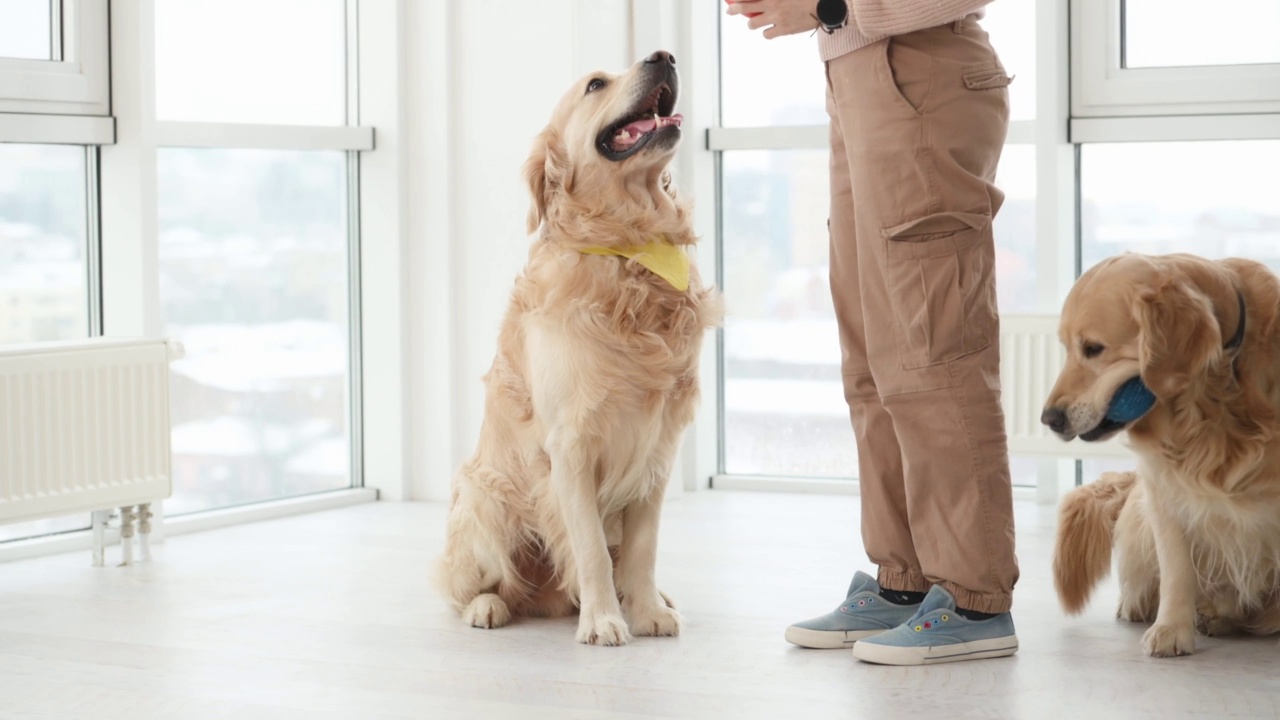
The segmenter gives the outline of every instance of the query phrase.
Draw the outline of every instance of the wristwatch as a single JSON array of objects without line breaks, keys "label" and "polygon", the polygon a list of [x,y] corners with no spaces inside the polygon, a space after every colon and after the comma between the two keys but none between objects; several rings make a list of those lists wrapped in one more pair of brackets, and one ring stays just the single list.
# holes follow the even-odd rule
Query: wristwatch
[{"label": "wristwatch", "polygon": [[816,11],[816,16],[825,31],[831,33],[847,24],[849,11],[846,0],[818,0]]}]

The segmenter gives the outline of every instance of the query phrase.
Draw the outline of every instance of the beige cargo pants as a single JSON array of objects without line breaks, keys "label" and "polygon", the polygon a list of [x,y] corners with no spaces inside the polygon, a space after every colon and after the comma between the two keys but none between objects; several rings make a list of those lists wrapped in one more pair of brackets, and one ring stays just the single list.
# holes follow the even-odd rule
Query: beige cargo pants
[{"label": "beige cargo pants", "polygon": [[1017,576],[1009,465],[1000,396],[999,351],[992,221],[1004,195],[992,183],[1009,125],[1008,78],[984,31],[973,19],[883,40],[827,63],[831,142],[830,279],[843,353],[842,375],[859,454],[863,542],[883,587],[921,592],[938,583],[951,592],[961,608],[994,613],[1008,610]]}]

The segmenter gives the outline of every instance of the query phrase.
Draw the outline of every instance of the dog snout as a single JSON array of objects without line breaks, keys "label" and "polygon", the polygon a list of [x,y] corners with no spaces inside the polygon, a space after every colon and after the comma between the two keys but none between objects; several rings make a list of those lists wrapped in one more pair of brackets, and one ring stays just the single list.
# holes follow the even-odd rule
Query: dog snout
[{"label": "dog snout", "polygon": [[676,60],[672,54],[666,51],[659,50],[647,57],[645,61],[647,64],[666,63],[672,66],[675,66]]},{"label": "dog snout", "polygon": [[1042,413],[1040,421],[1055,433],[1061,433],[1066,429],[1067,421],[1067,414],[1063,408],[1055,407],[1048,407]]}]

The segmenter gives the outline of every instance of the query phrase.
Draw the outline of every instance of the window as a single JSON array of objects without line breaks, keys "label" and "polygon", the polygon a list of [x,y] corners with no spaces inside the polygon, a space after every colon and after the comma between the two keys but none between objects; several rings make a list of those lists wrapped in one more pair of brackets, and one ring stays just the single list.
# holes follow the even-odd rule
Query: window
[{"label": "window", "polygon": [[342,0],[174,0],[156,5],[156,65],[158,261],[163,332],[183,343],[187,355],[172,365],[174,495],[165,512],[179,514],[360,485],[358,383],[353,382],[359,333],[354,177],[356,150],[371,148],[371,133],[346,126],[357,110],[346,89],[350,76],[348,4]]},{"label": "window", "polygon": [[86,216],[86,150],[78,146],[0,144],[0,343],[72,339],[89,335],[88,269],[86,259],[88,220]]},{"label": "window", "polygon": [[351,486],[348,249],[346,156],[342,153],[206,149],[162,149],[159,154],[160,276],[166,335],[182,342],[188,355],[173,364],[173,408],[174,498],[165,508],[172,514]]},{"label": "window", "polygon": [[[0,144],[0,345],[7,343],[73,339],[90,335],[87,248],[88,219],[86,209],[86,152],[83,146]],[[87,528],[89,519],[81,514],[0,526],[0,541]]]},{"label": "window", "polygon": [[103,116],[108,114],[108,41],[107,2],[97,0],[0,0],[0,113],[16,113]]},{"label": "window", "polygon": [[346,3],[342,0],[167,0],[156,3],[156,116],[162,121],[182,121],[309,125],[345,125],[347,118],[346,75]]},{"label": "window", "polygon": [[1210,7],[1194,0],[1125,0],[1122,8],[1124,35],[1124,68],[1184,67],[1280,63],[1280,43],[1276,42],[1274,31],[1280,24],[1280,4],[1272,0],[1223,0]]},{"label": "window", "polygon": [[1280,166],[1280,139],[1254,141],[1090,144],[1083,147],[1081,162],[1082,227],[1082,265],[1086,269],[1105,258],[1128,251],[1152,254],[1187,252],[1211,258],[1244,257],[1264,262],[1280,273],[1280,210],[1272,184],[1260,180],[1259,169]]},{"label": "window", "polygon": [[1073,115],[1079,117],[1156,116],[1202,116],[1219,113],[1280,113],[1280,101],[1275,90],[1280,84],[1280,51],[1270,31],[1280,19],[1280,6],[1272,0],[1228,0],[1211,7],[1184,0],[1101,0],[1072,3],[1071,72]]}]

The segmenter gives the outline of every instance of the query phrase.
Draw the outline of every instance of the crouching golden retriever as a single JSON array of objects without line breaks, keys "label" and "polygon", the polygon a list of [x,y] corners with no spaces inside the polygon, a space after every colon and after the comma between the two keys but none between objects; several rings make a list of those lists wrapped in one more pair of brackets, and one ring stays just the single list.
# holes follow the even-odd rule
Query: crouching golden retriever
[{"label": "crouching golden retriever", "polygon": [[[1083,275],[1068,295],[1061,317],[1060,335],[1069,356],[1047,402],[1042,420],[1063,438],[1100,441],[1124,430],[1140,461],[1137,473],[1111,473],[1070,493],[1062,504],[1054,561],[1055,584],[1064,608],[1073,613],[1081,611],[1094,585],[1109,572],[1113,544],[1117,552],[1121,595],[1117,616],[1134,622],[1154,622],[1142,638],[1146,654],[1163,657],[1193,653],[1196,629],[1209,635],[1243,632],[1262,635],[1280,632],[1280,424],[1280,334],[1276,325],[1280,304],[1280,282],[1265,266],[1245,260],[1210,261],[1187,255],[1151,256],[1128,254],[1107,260]],[[1115,389],[1137,375],[1157,398],[1154,407],[1138,420],[1122,424],[1105,418]]]},{"label": "crouching golden retriever", "polygon": [[688,210],[676,195],[667,169],[679,144],[681,116],[673,113],[679,85],[673,56],[660,50],[619,76],[596,72],[575,83],[561,99],[524,168],[532,197],[528,232],[539,231],[501,327],[497,354],[486,377],[486,412],[476,452],[455,477],[444,553],[438,567],[438,585],[469,625],[486,628],[504,626],[513,615],[562,616],[579,609],[578,642],[621,646],[633,635],[675,636],[680,632],[680,616],[654,583],[660,509],[681,433],[693,419],[699,394],[698,367],[702,337],[720,318],[719,294],[703,286],[686,250],[695,243]]}]

